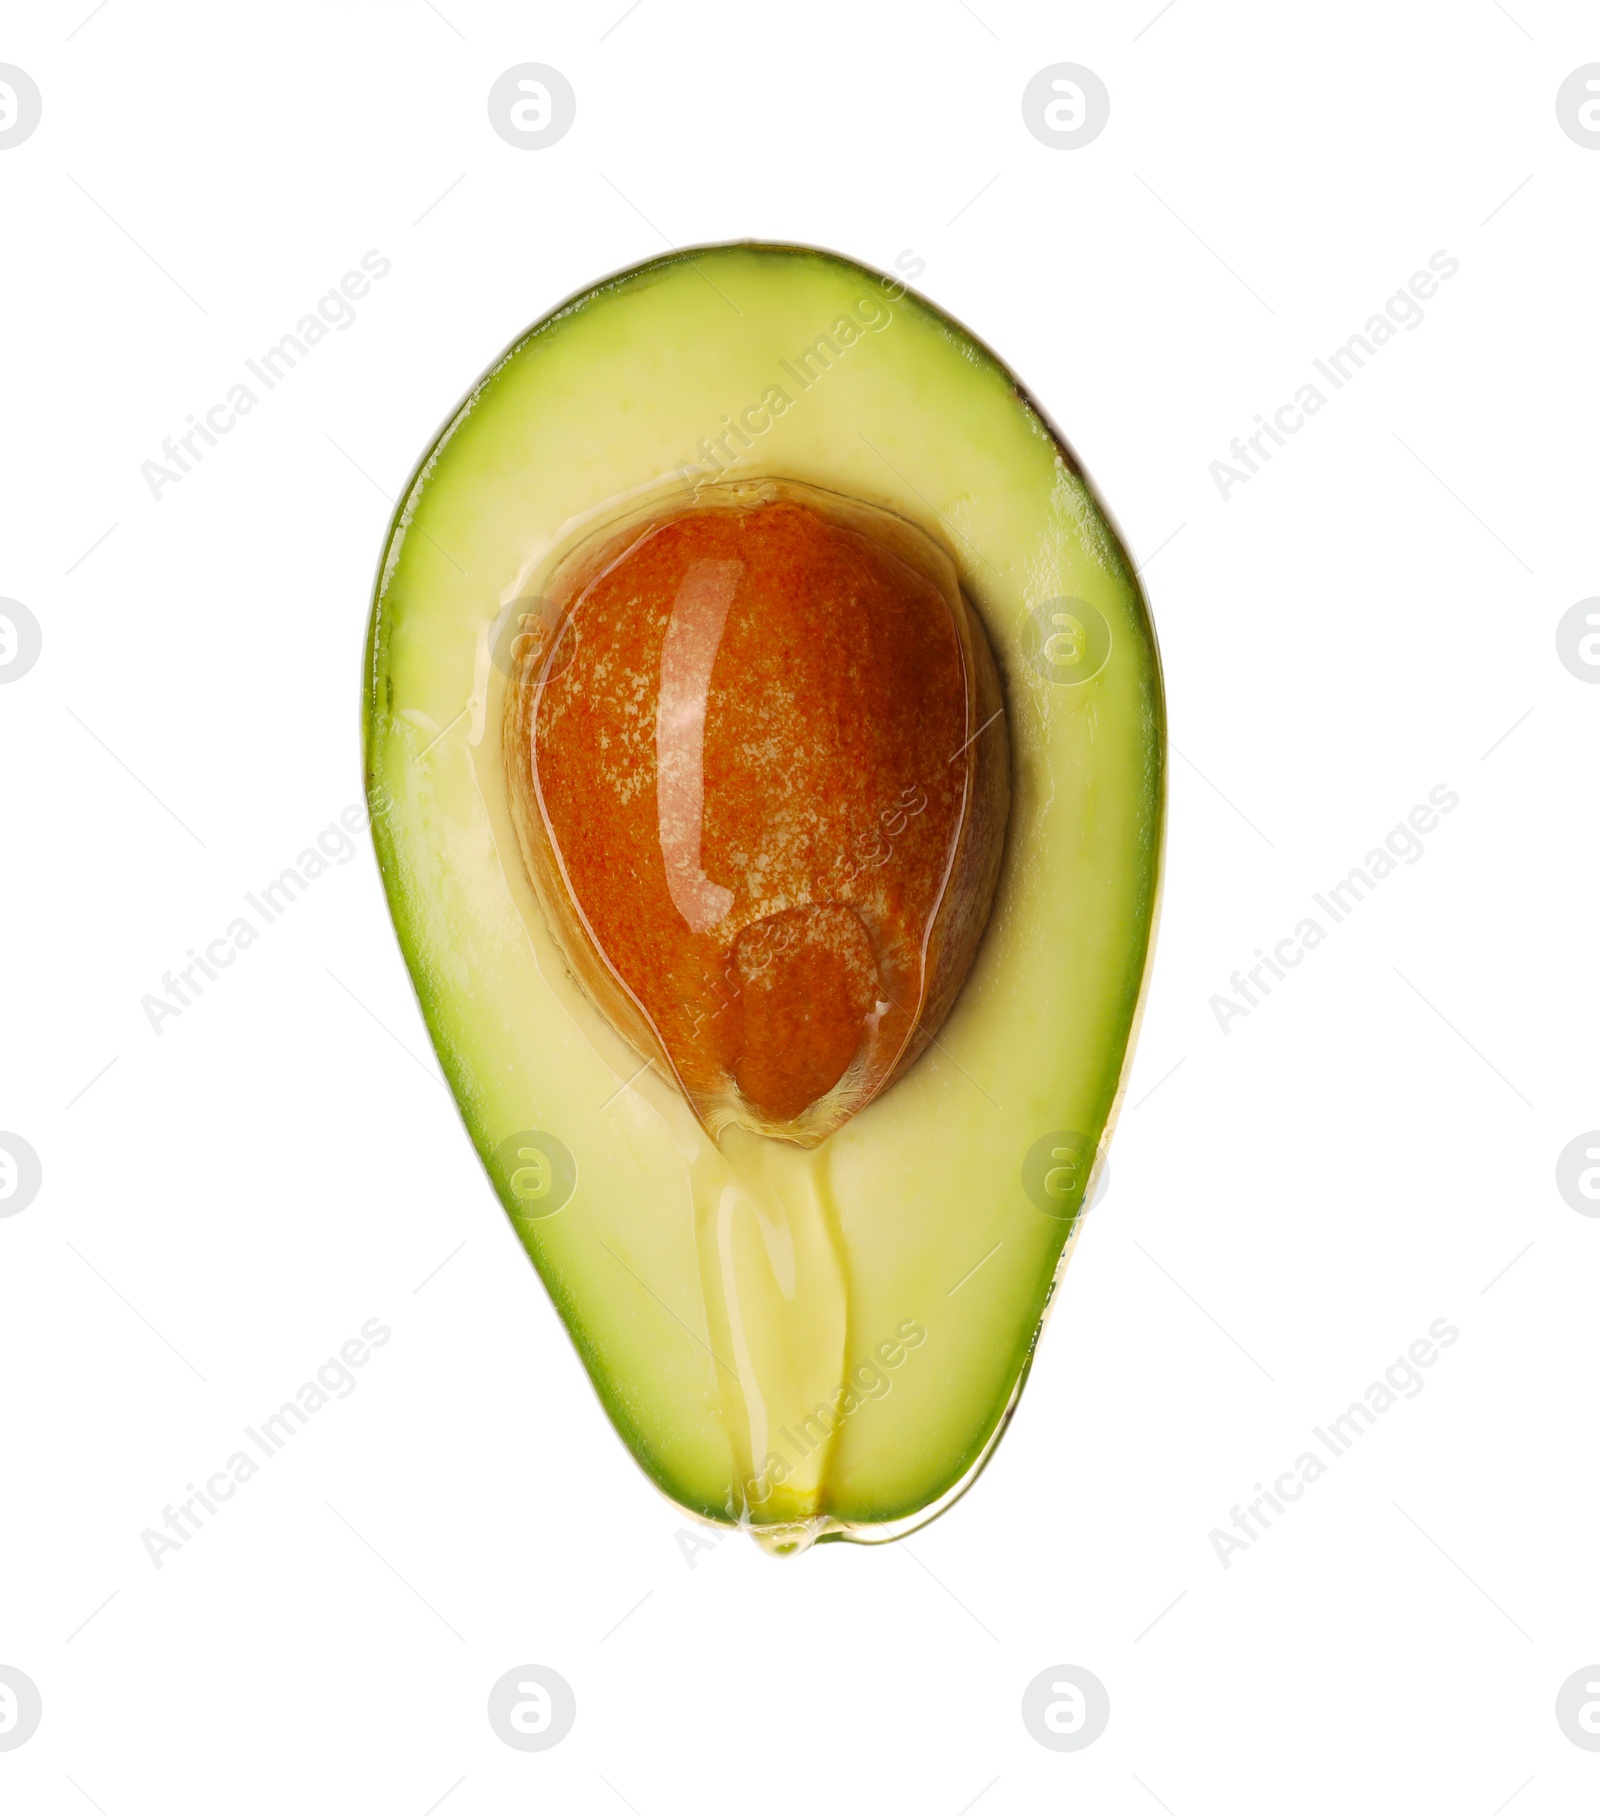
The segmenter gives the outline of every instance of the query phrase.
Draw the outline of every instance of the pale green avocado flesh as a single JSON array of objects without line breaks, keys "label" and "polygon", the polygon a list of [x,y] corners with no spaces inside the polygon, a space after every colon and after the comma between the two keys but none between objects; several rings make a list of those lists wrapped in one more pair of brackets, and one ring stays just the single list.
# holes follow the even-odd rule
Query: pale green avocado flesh
[{"label": "pale green avocado flesh", "polygon": [[[365,678],[364,741],[375,838],[392,917],[430,1032],[471,1138],[622,1439],[659,1488],[696,1516],[748,1528],[774,1551],[825,1539],[890,1539],[931,1517],[974,1479],[1012,1409],[1120,1097],[1154,937],[1164,805],[1164,714],[1158,658],[1146,604],[1120,541],[1057,434],[986,347],[895,282],[832,253],[741,243],[673,255],[630,270],[565,304],[522,337],[472,390],[424,458],[396,516],[376,587]],[[1009,828],[996,902],[968,979],[936,1042],[878,1098],[811,1152],[735,1128],[714,1145],[675,1086],[611,1028],[568,971],[525,873],[508,807],[502,744],[509,634],[559,557],[598,525],[686,497],[698,482],[797,481],[899,513],[947,549],[993,646],[1005,695],[1012,778]]]}]

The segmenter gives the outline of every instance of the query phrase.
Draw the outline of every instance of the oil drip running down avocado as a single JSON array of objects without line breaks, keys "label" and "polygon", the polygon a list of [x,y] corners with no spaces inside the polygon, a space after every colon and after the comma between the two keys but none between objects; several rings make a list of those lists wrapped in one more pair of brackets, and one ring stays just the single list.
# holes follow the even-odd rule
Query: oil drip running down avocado
[{"label": "oil drip running down avocado", "polygon": [[[544,607],[519,637],[506,704],[506,779],[521,854],[571,972],[615,1029],[678,1085],[721,1152],[692,1170],[706,1322],[729,1356],[718,1385],[743,1503],[731,1511],[782,1550],[807,1543],[825,1491],[830,1428],[814,1421],[806,1459],[776,1484],[761,1471],[773,1427],[835,1402],[849,1367],[848,1275],[827,1190],[827,1163],[771,1148],[815,1149],[915,1062],[956,1002],[996,891],[1010,794],[1006,727],[992,651],[948,558],[921,530],[891,513],[793,482],[703,488],[689,506],[590,533],[553,573]],[[775,1234],[783,1266],[760,1265],[772,1242],[750,1243],[757,1229]]]}]

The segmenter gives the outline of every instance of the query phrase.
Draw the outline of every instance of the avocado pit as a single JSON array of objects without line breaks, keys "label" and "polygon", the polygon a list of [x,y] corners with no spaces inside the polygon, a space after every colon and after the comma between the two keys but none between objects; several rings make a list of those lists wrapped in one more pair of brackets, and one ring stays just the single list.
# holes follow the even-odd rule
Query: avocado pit
[{"label": "avocado pit", "polygon": [[995,892],[1009,802],[1007,739],[998,678],[983,627],[962,594],[952,561],[921,529],[888,512],[792,482],[703,489],[693,504],[593,535],[558,567],[548,584],[546,630],[516,661],[507,698],[506,779],[523,858],[567,963],[594,1002],[646,1058],[663,1062],[713,1136],[732,1123],[803,1146],[815,1146],[891,1084],[935,1036],[967,978]]}]

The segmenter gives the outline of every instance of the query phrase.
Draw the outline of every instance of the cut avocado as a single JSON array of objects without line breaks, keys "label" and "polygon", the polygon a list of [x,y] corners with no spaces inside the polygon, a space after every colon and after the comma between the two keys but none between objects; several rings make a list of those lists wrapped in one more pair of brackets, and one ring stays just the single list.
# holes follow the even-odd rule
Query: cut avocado
[{"label": "cut avocado", "polygon": [[1060,437],[990,351],[898,283],[828,252],[741,243],[636,266],[568,302],[520,338],[476,385],[422,460],[397,513],[380,568],[367,649],[363,731],[375,840],[394,923],[432,1038],[473,1142],[619,1433],[648,1475],[683,1508],[789,1551],[819,1540],[893,1538],[930,1518],[972,1482],[1013,1409],[1120,1098],[1154,936],[1164,807],[1164,710],[1154,632],[1127,554]]}]

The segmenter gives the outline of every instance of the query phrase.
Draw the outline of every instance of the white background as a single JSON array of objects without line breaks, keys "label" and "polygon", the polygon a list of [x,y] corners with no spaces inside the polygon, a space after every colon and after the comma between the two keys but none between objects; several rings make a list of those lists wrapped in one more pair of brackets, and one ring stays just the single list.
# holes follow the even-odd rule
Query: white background
[{"label": "white background", "polygon": [[[1600,1655],[1595,1456],[1600,1228],[1557,1195],[1556,1154],[1600,1119],[1595,1070],[1595,733],[1600,696],[1557,662],[1555,623],[1596,578],[1596,156],[1558,130],[1557,85],[1600,53],[1600,28],[1580,0],[1246,4],[926,5],[524,8],[478,0],[230,7],[10,5],[0,48],[42,91],[43,124],[0,160],[4,414],[0,432],[0,587],[42,622],[42,660],[0,696],[7,862],[1,1119],[43,1157],[39,1198],[0,1226],[1,1659],[40,1686],[43,1725],[0,1765],[8,1812],[625,1810],[1206,1811],[1595,1808],[1600,1762],[1556,1726],[1556,1688]],[[970,1497],[908,1544],[771,1561],[741,1538],[686,1556],[682,1519],[623,1453],[480,1171],[429,1053],[365,839],[158,1037],[139,1002],[358,797],[361,638],[390,492],[500,346],[576,288],[671,244],[755,236],[926,261],[918,286],[1001,352],[1064,428],[1148,570],[1174,736],[1167,894],[1148,1008],[1104,1202],[1089,1221],[1013,1430]],[[358,1381],[158,1572],[139,1537],[370,1317],[393,1329]],[[337,332],[158,503],[139,470],[373,247],[394,267]],[[1283,1520],[1224,1568],[1208,1535],[1441,1316],[1461,1338]],[[1440,782],[1461,806],[1260,1008],[1222,1032],[1208,1003]],[[1224,502],[1208,470],[1442,247],[1461,271],[1282,452]],[[549,150],[514,150],[489,130],[489,84],[525,60],[554,64],[577,91],[577,125]],[[1055,61],[1088,64],[1111,91],[1110,126],[1084,150],[1047,149],[1023,127],[1023,85]],[[1045,1751],[1020,1721],[1024,1685],[1061,1662],[1092,1670],[1110,1691],[1110,1727],[1084,1752]],[[489,1684],[529,1661],[572,1682],[578,1722],[551,1752],[512,1752],[485,1720]]]}]

